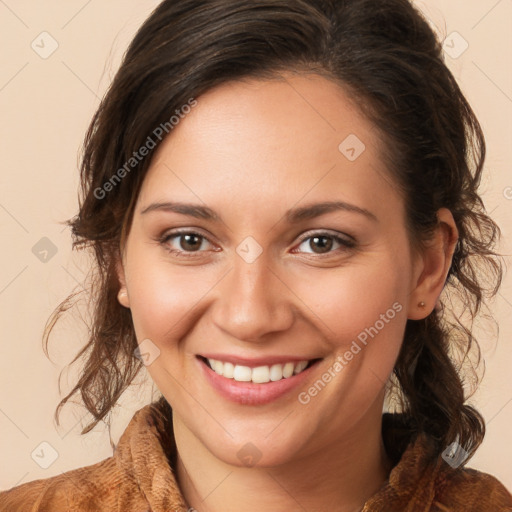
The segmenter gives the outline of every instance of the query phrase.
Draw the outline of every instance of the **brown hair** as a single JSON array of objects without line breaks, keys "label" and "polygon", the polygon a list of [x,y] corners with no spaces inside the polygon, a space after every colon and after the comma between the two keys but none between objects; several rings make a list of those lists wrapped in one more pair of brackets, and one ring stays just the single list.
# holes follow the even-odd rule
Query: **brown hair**
[{"label": "brown hair", "polygon": [[[88,342],[72,361],[86,360],[78,382],[58,406],[54,415],[77,392],[94,419],[81,434],[103,421],[144,364],[134,354],[137,345],[130,312],[117,302],[119,285],[115,269],[124,235],[129,231],[134,205],[154,151],[127,171],[126,164],[154,131],[190,101],[217,85],[246,78],[275,78],[281,71],[316,72],[336,82],[348,92],[388,142],[386,160],[391,174],[404,195],[411,244],[419,248],[437,224],[436,211],[443,206],[452,211],[460,235],[443,294],[452,303],[456,297],[469,311],[469,322],[462,322],[445,301],[443,312],[434,311],[423,321],[408,321],[401,351],[394,369],[395,395],[399,401],[407,439],[423,431],[433,442],[432,458],[436,457],[455,439],[471,456],[484,438],[485,426],[482,416],[465,402],[464,380],[471,374],[478,381],[474,364],[457,369],[458,357],[467,362],[470,348],[477,345],[472,332],[473,321],[487,297],[496,294],[501,280],[501,261],[493,250],[500,230],[488,216],[477,192],[485,156],[485,142],[479,123],[443,60],[442,47],[423,16],[406,0],[182,0],[163,0],[136,34],[111,85],[92,120],[85,139],[81,171],[80,213],[69,222],[74,236],[74,247],[94,249],[95,270],[91,275],[92,324]],[[46,350],[50,332],[62,313],[72,306],[76,297],[72,294],[52,315],[45,330]],[[124,167],[123,179],[116,181],[115,176]]]}]

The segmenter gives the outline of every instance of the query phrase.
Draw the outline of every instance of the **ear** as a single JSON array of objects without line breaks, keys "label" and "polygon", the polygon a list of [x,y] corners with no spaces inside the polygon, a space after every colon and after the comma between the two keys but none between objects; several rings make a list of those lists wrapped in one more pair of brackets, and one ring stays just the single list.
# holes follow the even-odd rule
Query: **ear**
[{"label": "ear", "polygon": [[408,307],[408,319],[419,320],[427,317],[433,310],[445,284],[452,261],[453,255],[458,239],[458,231],[451,212],[445,208],[441,208],[437,213],[438,223],[432,239],[425,243],[415,274],[414,287],[411,293]]},{"label": "ear", "polygon": [[126,280],[124,268],[121,255],[116,260],[116,271],[118,279],[120,286],[117,297],[120,304],[128,309],[130,307],[130,303],[127,290],[126,284]]}]

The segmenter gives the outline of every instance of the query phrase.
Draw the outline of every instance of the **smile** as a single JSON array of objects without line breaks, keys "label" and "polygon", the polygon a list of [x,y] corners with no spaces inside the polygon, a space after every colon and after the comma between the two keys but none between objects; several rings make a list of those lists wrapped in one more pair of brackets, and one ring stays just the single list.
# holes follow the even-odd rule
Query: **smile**
[{"label": "smile", "polygon": [[217,374],[229,379],[233,379],[238,382],[252,382],[257,384],[261,384],[271,382],[275,382],[301,373],[308,365],[311,361],[303,360],[296,363],[292,362],[288,362],[283,364],[263,365],[252,368],[248,366],[236,365],[230,362],[223,362],[219,360],[209,358],[207,360],[210,367]]},{"label": "smile", "polygon": [[[214,389],[227,399],[246,405],[255,405],[268,403],[284,395],[301,384],[313,368],[321,359],[286,360],[289,358],[283,358],[279,361],[268,361],[265,365],[263,360],[240,361],[225,355],[221,358],[198,356],[197,359],[207,380]],[[229,357],[230,361],[226,361]]]}]

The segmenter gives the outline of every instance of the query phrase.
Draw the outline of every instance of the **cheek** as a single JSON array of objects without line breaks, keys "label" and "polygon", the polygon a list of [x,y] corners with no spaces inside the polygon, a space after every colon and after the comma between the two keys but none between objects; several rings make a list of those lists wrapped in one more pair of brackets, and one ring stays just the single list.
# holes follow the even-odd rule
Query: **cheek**
[{"label": "cheek", "polygon": [[[322,333],[329,346],[330,355],[322,374],[316,375],[305,385],[298,397],[299,403],[305,405],[304,412],[310,417],[321,418],[323,434],[326,438],[339,436],[340,431],[351,432],[358,421],[381,396],[397,359],[402,343],[407,316],[404,302],[407,295],[407,287],[403,282],[402,268],[406,273],[406,267],[380,254],[373,262],[344,268],[316,280],[300,291],[304,294],[309,293],[315,325]],[[376,409],[381,413],[381,404]]]},{"label": "cheek", "polygon": [[[336,388],[338,397],[350,388],[357,391],[359,403],[372,401],[388,379],[396,361],[402,342],[407,319],[406,302],[409,293],[407,275],[409,262],[406,257],[400,259],[391,250],[369,255],[365,261],[334,270],[323,275],[318,273],[317,278],[304,285],[298,293],[310,307],[316,317],[315,324],[322,332],[330,347],[331,359],[331,373],[338,375],[337,384],[331,388],[332,393]],[[333,367],[337,360],[339,366]],[[339,400],[333,395],[332,400]]]},{"label": "cheek", "polygon": [[407,270],[406,262],[393,262],[391,258],[383,258],[381,254],[371,263],[359,263],[317,274],[315,278],[301,282],[298,294],[321,322],[317,322],[318,326],[324,324],[326,335],[342,344],[356,337],[362,332],[377,323],[379,328],[384,321],[387,328],[397,317],[401,319],[400,311],[405,311],[405,302],[408,292],[407,284],[403,278]]},{"label": "cheek", "polygon": [[[323,276],[319,274],[298,292],[299,296],[308,298],[316,328],[321,330],[330,347],[330,358],[326,369],[319,379],[330,383],[325,387],[315,381],[308,382],[300,398],[309,403],[310,410],[320,415],[324,403],[337,404],[326,413],[325,421],[333,424],[333,432],[342,424],[347,426],[347,413],[355,418],[372,404],[387,382],[392,371],[401,347],[407,318],[405,302],[409,291],[403,276],[407,273],[407,260],[399,261],[391,252],[389,257],[382,254],[376,255],[372,262],[339,269]],[[321,398],[317,399],[311,398],[318,394]]]},{"label": "cheek", "polygon": [[170,264],[161,256],[152,260],[133,250],[131,262],[127,265],[126,274],[126,279],[134,328],[139,341],[146,338],[152,339],[158,344],[164,342],[169,343],[173,340],[179,340],[185,333],[191,322],[200,314],[202,306],[202,300],[215,285],[217,280],[211,270],[201,270],[196,267],[176,267]]}]

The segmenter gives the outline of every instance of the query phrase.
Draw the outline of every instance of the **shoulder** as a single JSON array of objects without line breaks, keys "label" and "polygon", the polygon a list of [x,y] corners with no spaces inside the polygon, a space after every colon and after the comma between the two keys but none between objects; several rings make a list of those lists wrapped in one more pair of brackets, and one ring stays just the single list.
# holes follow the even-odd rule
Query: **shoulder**
[{"label": "shoulder", "polygon": [[491,475],[462,465],[454,465],[441,455],[436,454],[438,447],[433,439],[423,433],[417,435],[411,440],[410,431],[400,426],[394,419],[388,417],[385,424],[389,427],[384,433],[384,440],[387,452],[393,465],[387,483],[369,502],[365,512],[380,512],[414,510],[423,510],[433,512],[512,512],[512,495],[498,479]]},{"label": "shoulder", "polygon": [[6,491],[0,492],[0,512],[119,512],[140,512],[149,508],[157,510],[179,509],[185,505],[169,462],[169,458],[173,459],[176,449],[172,432],[172,421],[169,415],[168,407],[163,398],[159,402],[150,404],[135,412],[119,441],[112,456],[98,463],[66,472],[56,476],[23,484]]},{"label": "shoulder", "polygon": [[[41,479],[26,483],[5,491],[0,492],[0,512],[70,512],[75,511],[85,512],[94,511],[111,512],[119,510],[120,498],[131,501],[131,505],[140,500],[137,485],[128,479],[126,474],[119,471],[114,458],[112,457],[92,465],[76,469],[45,479]],[[145,504],[141,501],[137,506]]]},{"label": "shoulder", "polygon": [[512,495],[499,480],[492,475],[469,468],[455,469],[449,467],[439,472],[436,479],[434,504],[438,506],[438,510],[453,510],[481,512],[491,511],[496,512],[512,512]]},{"label": "shoulder", "polygon": [[502,483],[491,475],[472,469],[453,468],[441,460],[434,464],[423,464],[417,460],[416,464],[405,467],[401,463],[391,472],[389,482],[365,504],[364,512],[388,512],[392,510],[396,512],[414,511],[443,512],[512,512],[512,496]]}]

